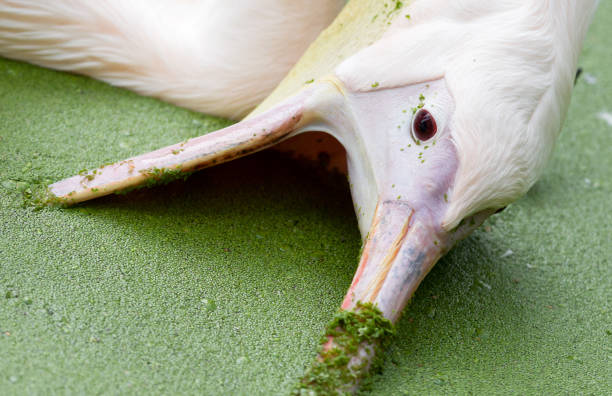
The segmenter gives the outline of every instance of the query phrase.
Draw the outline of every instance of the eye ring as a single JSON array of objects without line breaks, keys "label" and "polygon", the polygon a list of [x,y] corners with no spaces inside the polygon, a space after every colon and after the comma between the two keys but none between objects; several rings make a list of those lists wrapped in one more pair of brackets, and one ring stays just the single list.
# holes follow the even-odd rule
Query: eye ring
[{"label": "eye ring", "polygon": [[413,118],[411,132],[412,130],[412,135],[415,140],[423,142],[430,140],[437,132],[437,125],[435,119],[431,113],[427,110],[422,108],[417,111]]}]

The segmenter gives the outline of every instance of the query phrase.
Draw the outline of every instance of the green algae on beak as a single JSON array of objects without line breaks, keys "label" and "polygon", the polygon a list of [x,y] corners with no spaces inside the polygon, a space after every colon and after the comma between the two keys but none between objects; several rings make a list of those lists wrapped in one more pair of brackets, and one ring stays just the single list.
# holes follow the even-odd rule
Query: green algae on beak
[{"label": "green algae on beak", "polygon": [[211,133],[112,164],[106,164],[92,171],[83,171],[74,176],[49,185],[49,190],[54,196],[71,203],[77,203],[115,193],[128,192],[141,187],[150,187],[188,177],[192,172],[238,158],[269,147],[287,138],[299,126],[304,114],[304,101],[309,95],[308,91],[304,90],[272,110],[254,118]]},{"label": "green algae on beak", "polygon": [[394,333],[394,326],[374,304],[358,302],[352,310],[339,310],[326,328],[318,356],[294,390],[293,395],[304,395],[315,394],[319,395],[353,393],[369,376],[375,366],[380,362],[378,358],[382,350],[389,339]]},{"label": "green algae on beak", "polygon": [[53,193],[49,187],[47,182],[42,183],[31,183],[26,189],[22,191],[23,207],[31,207],[36,210],[48,207],[56,207],[63,208],[71,206],[75,203],[71,197],[74,194],[70,193],[63,197],[59,197]]}]

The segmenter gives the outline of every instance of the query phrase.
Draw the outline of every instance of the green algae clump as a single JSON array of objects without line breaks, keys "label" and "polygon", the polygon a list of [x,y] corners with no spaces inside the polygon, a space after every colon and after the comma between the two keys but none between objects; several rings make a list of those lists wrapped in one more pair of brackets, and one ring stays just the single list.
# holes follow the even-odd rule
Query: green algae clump
[{"label": "green algae clump", "polygon": [[22,191],[23,205],[25,207],[32,207],[37,210],[47,207],[68,207],[73,203],[70,197],[66,198],[56,196],[50,189],[47,182],[35,182],[30,184],[27,188]]},{"label": "green algae clump", "polygon": [[394,329],[393,325],[374,304],[358,302],[354,310],[341,310],[336,313],[333,319],[328,325],[322,339],[317,359],[308,370],[292,393],[294,395],[338,395],[354,393],[358,386],[368,377],[370,372],[380,364],[380,353],[390,336],[394,334]]},{"label": "green algae clump", "polygon": [[178,166],[174,168],[159,168],[155,167],[140,171],[140,173],[147,177],[147,180],[143,186],[148,188],[153,187],[166,185],[174,181],[181,180],[185,180],[194,172],[184,171],[182,170],[181,166]]},{"label": "green algae clump", "polygon": [[180,165],[174,168],[160,168],[154,167],[138,171],[147,178],[142,184],[122,189],[114,192],[117,195],[124,195],[133,191],[145,188],[149,188],[167,185],[172,182],[180,180],[184,181],[195,172],[193,171],[184,171]]}]

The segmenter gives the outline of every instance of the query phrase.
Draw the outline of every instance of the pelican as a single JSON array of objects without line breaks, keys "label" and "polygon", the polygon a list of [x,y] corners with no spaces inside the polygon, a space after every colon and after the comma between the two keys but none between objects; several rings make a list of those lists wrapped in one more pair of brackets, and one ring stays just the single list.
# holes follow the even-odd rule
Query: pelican
[{"label": "pelican", "polygon": [[[465,0],[449,2],[440,0],[389,1],[351,0],[331,25],[315,41],[276,89],[243,121],[222,130],[92,170],[49,185],[50,201],[71,204],[179,176],[258,151],[310,132],[326,133],[342,145],[351,192],[364,245],[356,273],[316,360],[295,393],[315,391],[322,394],[355,391],[371,365],[383,339],[424,277],[444,254],[492,215],[525,194],[540,176],[550,156],[568,108],[581,45],[598,2],[594,0],[573,1]],[[44,50],[32,51],[26,42],[7,46],[6,36],[16,32],[6,28],[0,37],[3,55],[24,59],[34,53],[34,62],[62,68],[89,73],[89,58],[71,64],[68,54],[43,63]],[[158,90],[140,87],[141,80],[119,82],[108,77],[111,82],[164,98],[164,80]],[[193,85],[191,94],[198,97],[200,85]],[[242,114],[242,110],[231,109],[227,115]],[[29,3],[3,0],[0,4]]]}]

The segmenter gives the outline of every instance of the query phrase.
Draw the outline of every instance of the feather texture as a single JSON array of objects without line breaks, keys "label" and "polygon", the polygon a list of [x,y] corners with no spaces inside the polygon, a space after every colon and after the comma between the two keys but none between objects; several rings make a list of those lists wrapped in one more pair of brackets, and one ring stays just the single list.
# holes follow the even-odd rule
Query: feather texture
[{"label": "feather texture", "polygon": [[459,166],[450,197],[450,206],[445,216],[444,227],[451,230],[465,217],[486,209],[503,207],[523,196],[539,177],[551,153],[568,107],[578,58],[586,31],[597,4],[596,0],[544,0],[538,1],[500,0],[495,2],[479,0],[417,0],[402,10],[412,18],[397,18],[381,40],[353,56],[337,67],[336,74],[351,90],[372,91],[372,83],[376,81],[377,89],[424,82],[444,77],[455,102],[450,128],[459,160]]},{"label": "feather texture", "polygon": [[344,5],[344,0],[235,0],[231,2],[216,0],[161,0],[157,1],[127,0],[0,0],[0,55],[52,68],[84,74],[145,95],[152,96],[198,111],[236,119],[243,117],[271,92],[320,32],[329,24]]}]

